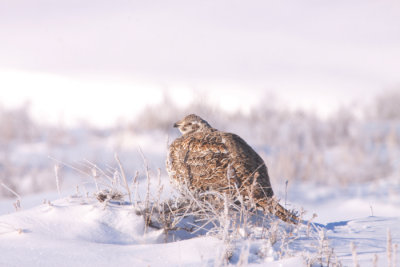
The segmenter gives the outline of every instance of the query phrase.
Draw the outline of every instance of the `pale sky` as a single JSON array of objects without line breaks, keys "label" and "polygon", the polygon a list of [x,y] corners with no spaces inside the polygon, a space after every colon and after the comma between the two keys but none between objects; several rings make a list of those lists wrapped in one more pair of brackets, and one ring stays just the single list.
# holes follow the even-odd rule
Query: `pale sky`
[{"label": "pale sky", "polygon": [[0,0],[0,104],[12,106],[30,99],[33,112],[38,119],[56,121],[60,118],[70,121],[81,117],[96,124],[109,124],[119,117],[131,117],[144,107],[161,100],[163,92],[169,91],[178,103],[190,102],[192,91],[205,92],[213,102],[228,110],[240,109],[245,111],[272,93],[280,98],[291,108],[303,108],[327,115],[342,105],[366,101],[383,90],[400,89],[400,3],[395,1],[355,0],[326,1],[322,0],[271,1],[265,0],[162,1],[38,0]]}]

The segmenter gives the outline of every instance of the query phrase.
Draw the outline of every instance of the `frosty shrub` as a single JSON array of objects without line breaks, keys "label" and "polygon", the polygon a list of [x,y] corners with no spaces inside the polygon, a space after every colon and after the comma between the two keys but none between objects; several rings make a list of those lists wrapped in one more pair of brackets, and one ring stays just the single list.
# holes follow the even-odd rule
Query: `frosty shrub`
[{"label": "frosty shrub", "polygon": [[[231,195],[215,191],[199,192],[194,192],[185,187],[181,188],[180,194],[171,196],[166,199],[160,199],[163,188],[160,178],[160,171],[155,178],[145,158],[145,191],[138,195],[138,173],[127,183],[126,174],[117,155],[117,167],[107,170],[103,170],[92,164],[92,172],[86,175],[92,176],[96,191],[93,195],[105,209],[109,207],[114,209],[123,206],[130,206],[135,214],[142,217],[145,225],[144,233],[154,230],[162,231],[165,237],[163,242],[171,242],[203,236],[211,236],[221,240],[221,246],[214,266],[222,266],[229,264],[245,265],[252,261],[269,261],[289,258],[298,253],[299,242],[308,246],[303,249],[308,252],[303,255],[305,263],[310,266],[316,263],[326,266],[337,266],[336,256],[321,228],[310,221],[303,221],[298,224],[287,224],[271,214],[265,214],[256,208],[253,200],[244,201],[241,197],[235,194]],[[248,248],[251,241],[251,252]],[[153,184],[153,191],[149,186]]]},{"label": "frosty shrub", "polygon": [[[184,115],[195,113],[207,119],[219,130],[236,133],[241,136],[262,155],[268,166],[272,166],[269,170],[272,182],[285,181],[307,181],[328,184],[348,184],[383,179],[398,171],[397,159],[400,154],[400,121],[394,118],[400,118],[399,104],[400,92],[389,92],[378,97],[371,107],[366,108],[362,116],[356,116],[350,108],[343,107],[326,119],[320,118],[317,114],[301,111],[289,111],[276,105],[265,105],[255,106],[249,114],[237,113],[228,113],[215,107],[209,106],[206,101],[197,101],[183,108],[179,108],[167,97],[160,105],[149,106],[134,122],[131,127],[137,131],[159,129],[173,136],[177,136],[170,125]],[[160,110],[163,111],[160,117]]]},{"label": "frosty shrub", "polygon": [[[106,166],[113,163],[115,159],[111,156],[116,150],[122,157],[132,159],[131,169],[137,168],[140,157],[137,152],[138,147],[160,143],[158,149],[142,147],[147,151],[151,151],[150,162],[165,175],[166,138],[172,140],[180,134],[171,127],[176,120],[190,113],[195,113],[207,119],[219,130],[236,133],[245,139],[264,159],[268,167],[272,184],[279,184],[283,181],[302,181],[317,182],[321,184],[339,184],[360,183],[395,177],[400,174],[398,160],[400,156],[400,114],[399,107],[400,91],[393,91],[378,96],[373,104],[356,116],[351,108],[342,108],[328,118],[322,119],[317,114],[301,111],[288,111],[272,97],[265,98],[260,105],[252,107],[249,113],[229,113],[212,105],[207,96],[200,96],[192,103],[186,106],[178,105],[171,100],[166,92],[163,101],[156,105],[149,106],[130,122],[122,123],[106,129],[98,129],[86,123],[69,129],[61,125],[41,125],[31,119],[28,106],[12,109],[0,108],[0,118],[2,125],[0,132],[0,181],[22,195],[56,188],[53,177],[53,162],[48,156],[69,162],[85,159],[99,166]],[[8,191],[0,188],[0,196],[12,196]]]},{"label": "frosty shrub", "polygon": [[393,120],[400,121],[400,90],[394,90],[392,91],[386,92],[377,96],[372,106],[365,112],[370,118],[381,121],[395,121]]}]

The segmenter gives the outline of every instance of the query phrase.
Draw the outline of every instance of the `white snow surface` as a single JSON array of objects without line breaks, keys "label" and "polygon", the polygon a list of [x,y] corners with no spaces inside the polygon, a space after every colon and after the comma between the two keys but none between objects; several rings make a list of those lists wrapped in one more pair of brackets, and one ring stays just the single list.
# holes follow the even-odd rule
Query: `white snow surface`
[{"label": "white snow surface", "polygon": [[[3,214],[0,218],[0,266],[177,266],[217,266],[224,247],[223,241],[214,236],[199,236],[191,238],[178,238],[172,242],[166,242],[164,232],[149,227],[146,231],[143,218],[135,213],[131,205],[123,204],[115,204],[104,205],[92,197],[75,194],[42,204],[36,205],[41,197],[46,199],[46,194],[32,196],[22,200],[22,210],[15,212],[5,209],[5,203],[11,207],[11,202],[4,201],[1,210]],[[314,228],[320,230],[310,237],[306,237],[307,225],[302,226],[299,237],[290,244],[290,252],[279,258],[280,250],[278,246],[269,246],[267,256],[261,257],[259,253],[263,246],[263,241],[255,239],[239,240],[235,242],[234,256],[229,265],[236,265],[241,254],[248,249],[248,256],[246,261],[249,266],[305,266],[305,257],[315,254],[318,249],[318,236],[324,233],[329,245],[333,249],[343,266],[353,266],[354,262],[351,247],[353,241],[357,254],[357,260],[360,266],[372,266],[374,255],[378,255],[378,266],[388,266],[387,245],[388,230],[392,238],[392,247],[400,242],[400,217],[399,200],[388,196],[379,198],[369,195],[366,189],[359,196],[352,187],[345,189],[335,188],[329,192],[327,188],[302,185],[291,188],[288,204],[297,208],[304,207],[308,212],[304,219],[309,219],[314,212],[321,216],[316,218]],[[400,256],[392,251],[392,260],[399,264]],[[387,188],[396,189],[396,185],[387,183]],[[57,194],[48,194],[47,197],[58,198]],[[24,204],[37,206],[31,208],[24,208]]]},{"label": "white snow surface", "polygon": [[150,231],[144,235],[144,220],[127,207],[111,207],[105,208],[97,203],[91,203],[82,198],[71,198],[56,201],[50,205],[46,204],[21,212],[2,216],[0,222],[1,239],[0,244],[2,255],[0,262],[0,266],[105,266],[109,265],[122,266],[166,266],[195,265],[213,258],[217,244],[220,242],[214,238],[203,238],[167,244],[163,244],[163,235],[158,231]]}]

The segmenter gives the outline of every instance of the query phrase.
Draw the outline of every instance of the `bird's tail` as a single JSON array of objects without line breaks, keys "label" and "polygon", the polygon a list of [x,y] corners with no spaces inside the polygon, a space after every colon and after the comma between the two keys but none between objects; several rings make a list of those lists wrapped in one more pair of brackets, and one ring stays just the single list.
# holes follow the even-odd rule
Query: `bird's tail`
[{"label": "bird's tail", "polygon": [[293,224],[297,224],[300,222],[300,218],[293,212],[286,209],[281,205],[279,203],[275,198],[271,198],[264,204],[264,208],[276,216],[283,221],[289,223]]}]

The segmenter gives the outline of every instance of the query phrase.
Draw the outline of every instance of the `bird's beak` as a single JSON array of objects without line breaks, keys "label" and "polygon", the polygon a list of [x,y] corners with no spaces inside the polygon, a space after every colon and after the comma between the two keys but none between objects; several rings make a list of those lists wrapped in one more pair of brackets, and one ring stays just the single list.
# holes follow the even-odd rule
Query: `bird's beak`
[{"label": "bird's beak", "polygon": [[174,123],[173,127],[176,128],[180,127],[179,126],[179,124],[178,123]]}]

